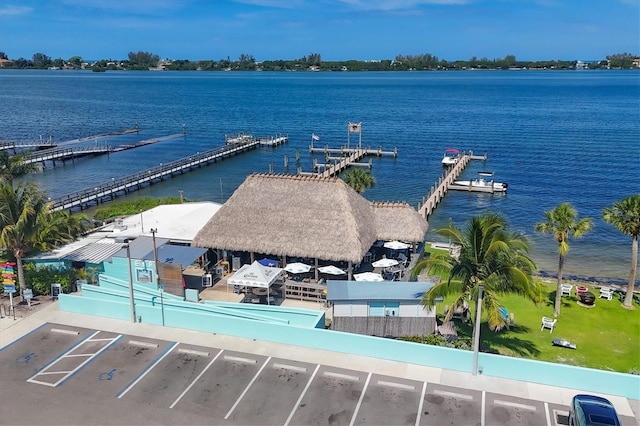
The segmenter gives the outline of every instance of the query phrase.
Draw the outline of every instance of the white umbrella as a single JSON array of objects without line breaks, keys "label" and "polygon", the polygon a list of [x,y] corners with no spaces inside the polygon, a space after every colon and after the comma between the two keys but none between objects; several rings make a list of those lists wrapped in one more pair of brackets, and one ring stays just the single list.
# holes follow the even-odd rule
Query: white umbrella
[{"label": "white umbrella", "polygon": [[389,241],[384,243],[384,247],[387,248],[394,250],[401,250],[409,248],[409,244],[403,243],[399,241]]},{"label": "white umbrella", "polygon": [[384,281],[382,275],[376,273],[370,272],[363,272],[365,273],[355,274],[353,276],[356,281],[375,282],[380,282]]},{"label": "white umbrella", "polygon": [[399,263],[397,260],[389,258],[382,258],[372,263],[372,266],[376,268],[380,267],[381,268],[387,268],[389,267],[398,265]]},{"label": "white umbrella", "polygon": [[296,274],[309,272],[311,268],[311,266],[303,263],[297,262],[293,262],[295,263],[290,263],[285,266],[284,270],[290,273]]},{"label": "white umbrella", "polygon": [[339,268],[333,265],[329,265],[327,266],[319,267],[318,270],[319,272],[328,274],[333,275],[342,275],[346,274],[346,272]]}]

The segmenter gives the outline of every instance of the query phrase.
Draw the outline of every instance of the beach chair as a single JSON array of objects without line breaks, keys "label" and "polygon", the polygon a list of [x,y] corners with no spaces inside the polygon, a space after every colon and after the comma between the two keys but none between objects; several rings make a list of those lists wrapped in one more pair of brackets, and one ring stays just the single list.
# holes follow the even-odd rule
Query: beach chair
[{"label": "beach chair", "polygon": [[557,319],[553,319],[548,317],[543,316],[542,319],[541,331],[546,328],[550,329],[550,334],[553,330],[557,322]]},{"label": "beach chair", "polygon": [[561,284],[561,296],[566,295],[567,295],[571,296],[572,288],[573,290],[573,285],[569,284]]},{"label": "beach chair", "polygon": [[600,290],[600,298],[604,298],[610,301],[611,299],[612,301],[614,290],[611,288],[605,287],[601,287]]}]

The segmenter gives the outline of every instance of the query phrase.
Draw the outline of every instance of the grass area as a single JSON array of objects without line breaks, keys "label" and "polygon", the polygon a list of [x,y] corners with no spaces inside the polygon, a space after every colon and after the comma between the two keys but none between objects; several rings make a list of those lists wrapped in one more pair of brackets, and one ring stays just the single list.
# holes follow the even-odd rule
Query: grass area
[{"label": "grass area", "polygon": [[[634,302],[635,310],[623,309],[617,293],[613,300],[597,299],[594,308],[586,308],[578,305],[576,296],[563,296],[561,311],[555,329],[551,334],[548,329],[540,330],[542,316],[553,317],[553,305],[555,297],[555,283],[544,283],[549,295],[544,302],[537,305],[525,298],[515,295],[505,295],[500,298],[501,304],[515,315],[515,326],[496,332],[490,331],[484,321],[481,327],[481,351],[530,359],[619,372],[640,374],[640,307]],[[576,344],[576,350],[551,345],[554,338],[561,338]],[[472,326],[455,319],[460,336],[472,334]],[[445,305],[450,304],[451,300],[446,300],[438,305],[438,314],[442,314]],[[591,286],[590,291],[598,297],[599,293],[597,288]],[[475,306],[471,306],[474,313]]]}]

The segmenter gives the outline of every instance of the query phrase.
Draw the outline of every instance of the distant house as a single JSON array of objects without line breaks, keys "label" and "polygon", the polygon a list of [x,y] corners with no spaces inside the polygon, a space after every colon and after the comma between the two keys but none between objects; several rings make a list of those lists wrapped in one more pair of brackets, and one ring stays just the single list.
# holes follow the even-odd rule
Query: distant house
[{"label": "distant house", "polygon": [[327,285],[328,289],[327,299],[332,305],[332,330],[375,336],[396,337],[433,334],[436,330],[436,322],[435,307],[424,308],[421,304],[422,296],[435,284],[431,282],[376,282],[336,281],[330,280]]},{"label": "distant house", "polygon": [[13,65],[13,61],[12,61],[8,59],[0,59],[0,67],[9,67]]},{"label": "distant house", "polygon": [[636,58],[634,58],[632,62],[633,66],[637,68],[640,68],[640,57]]}]

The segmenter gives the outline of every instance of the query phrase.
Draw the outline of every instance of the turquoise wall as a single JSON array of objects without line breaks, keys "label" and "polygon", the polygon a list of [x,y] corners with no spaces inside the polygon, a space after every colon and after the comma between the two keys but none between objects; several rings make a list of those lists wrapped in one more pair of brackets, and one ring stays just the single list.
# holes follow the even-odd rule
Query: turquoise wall
[{"label": "turquoise wall", "polygon": [[[181,297],[165,294],[160,300],[160,292],[140,286],[134,286],[136,315],[140,317],[142,322],[228,335],[384,359],[457,371],[471,372],[473,361],[473,352],[363,335],[346,333],[324,329],[324,314],[313,310],[246,304],[218,302],[197,303],[183,301]],[[620,396],[640,400],[640,376],[488,354],[479,353],[478,363],[483,375],[530,382]],[[130,308],[127,281],[102,275],[99,286],[83,285],[82,295],[72,294],[61,294],[59,300],[60,310],[125,320],[130,320]]]}]

